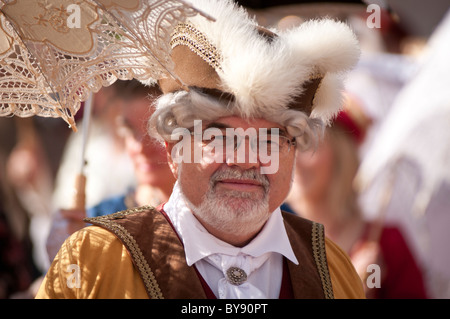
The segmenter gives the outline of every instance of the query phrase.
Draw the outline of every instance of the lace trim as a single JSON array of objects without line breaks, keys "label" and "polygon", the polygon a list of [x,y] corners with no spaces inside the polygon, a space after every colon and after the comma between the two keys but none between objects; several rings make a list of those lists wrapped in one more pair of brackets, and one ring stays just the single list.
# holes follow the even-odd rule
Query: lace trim
[{"label": "lace trim", "polygon": [[221,59],[220,53],[215,46],[211,44],[205,35],[193,26],[189,24],[178,24],[175,28],[172,34],[172,38],[170,44],[173,48],[179,45],[183,45],[188,46],[190,50],[194,52],[202,58],[206,62],[215,69],[221,69],[220,63]]},{"label": "lace trim", "polygon": [[[13,115],[24,117],[35,115],[46,117],[61,117],[76,131],[74,117],[82,102],[88,99],[90,92],[97,92],[101,87],[110,85],[118,79],[129,80],[133,78],[150,83],[171,74],[173,67],[170,57],[170,41],[172,32],[177,25],[188,17],[200,13],[189,4],[181,0],[149,1],[131,1],[132,5],[118,2],[110,3],[105,11],[100,2],[89,0],[77,0],[72,3],[79,6],[83,17],[89,17],[89,21],[84,21],[80,28],[61,27],[60,23],[66,22],[68,14],[62,4],[52,1],[39,0],[33,3],[33,8],[24,11],[20,6],[23,2],[14,1],[2,2],[2,10],[12,13],[6,19],[2,12],[0,16],[0,38],[3,44],[0,48],[0,116],[9,116]],[[30,37],[21,36],[17,33],[30,28],[39,28],[39,35],[29,31]],[[57,35],[53,37],[41,37],[47,33]],[[83,48],[78,48],[77,43],[83,43]],[[24,13],[17,16],[17,12]]]}]

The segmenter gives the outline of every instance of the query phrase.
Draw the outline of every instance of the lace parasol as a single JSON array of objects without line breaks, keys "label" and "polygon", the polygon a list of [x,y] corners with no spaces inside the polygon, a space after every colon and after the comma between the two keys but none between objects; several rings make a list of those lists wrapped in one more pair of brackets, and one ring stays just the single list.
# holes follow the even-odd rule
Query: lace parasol
[{"label": "lace parasol", "polygon": [[90,93],[98,91],[101,87],[110,85],[118,79],[126,80],[134,78],[149,83],[162,76],[172,77],[179,81],[170,71],[172,67],[168,46],[170,35],[174,27],[188,17],[201,12],[182,0],[2,0],[0,4],[0,116],[15,116],[26,117],[36,115],[47,117],[61,117],[76,131],[74,116],[79,109],[82,102],[87,100]]}]

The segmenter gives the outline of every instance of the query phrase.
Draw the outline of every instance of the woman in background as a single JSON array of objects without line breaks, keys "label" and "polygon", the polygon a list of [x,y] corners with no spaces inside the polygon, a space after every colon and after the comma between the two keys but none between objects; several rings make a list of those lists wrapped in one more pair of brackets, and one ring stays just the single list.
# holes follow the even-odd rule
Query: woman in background
[{"label": "woman in background", "polygon": [[[399,298],[427,298],[421,272],[400,230],[396,227],[376,222],[367,221],[358,204],[357,192],[354,187],[354,179],[358,169],[359,163],[358,147],[364,138],[365,132],[371,121],[364,116],[356,102],[348,98],[346,102],[346,108],[337,117],[332,125],[326,129],[324,140],[316,150],[306,152],[298,151],[296,159],[296,167],[292,190],[286,201],[285,209],[296,213],[303,217],[324,224],[326,235],[333,240],[350,256],[355,267],[363,282],[368,298],[380,298],[384,299]],[[367,267],[372,264],[379,265],[379,283],[369,282],[368,277],[372,272]]]},{"label": "woman in background", "polygon": [[[116,81],[114,89],[118,92],[110,103],[115,103],[114,108],[118,109],[114,118],[112,130],[123,144],[123,148],[132,165],[135,182],[128,190],[117,195],[108,196],[96,204],[89,207],[85,210],[71,209],[59,209],[55,214],[47,241],[47,251],[51,262],[65,239],[74,232],[86,226],[83,217],[95,217],[110,214],[130,208],[147,205],[156,206],[167,201],[172,191],[175,179],[168,165],[165,149],[147,134],[147,122],[153,111],[152,103],[160,94],[159,88],[145,86],[136,80],[130,81]],[[115,163],[116,158],[112,157],[110,163],[117,167],[102,174],[110,176],[112,180],[118,180],[113,178],[114,174],[121,176],[118,172],[122,169],[119,162]],[[98,187],[103,184],[107,187],[110,180],[105,179]],[[122,183],[126,186],[126,180]],[[89,192],[85,195],[89,197]]]}]

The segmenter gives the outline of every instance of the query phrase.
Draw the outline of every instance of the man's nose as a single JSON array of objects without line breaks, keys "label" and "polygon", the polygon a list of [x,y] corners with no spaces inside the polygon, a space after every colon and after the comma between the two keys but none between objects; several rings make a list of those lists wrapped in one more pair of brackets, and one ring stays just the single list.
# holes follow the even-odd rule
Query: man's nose
[{"label": "man's nose", "polygon": [[233,150],[227,149],[226,154],[226,162],[228,166],[238,166],[244,169],[259,168],[260,164],[257,152],[251,146],[250,138],[244,138],[237,141],[235,145],[234,152],[230,153]]}]

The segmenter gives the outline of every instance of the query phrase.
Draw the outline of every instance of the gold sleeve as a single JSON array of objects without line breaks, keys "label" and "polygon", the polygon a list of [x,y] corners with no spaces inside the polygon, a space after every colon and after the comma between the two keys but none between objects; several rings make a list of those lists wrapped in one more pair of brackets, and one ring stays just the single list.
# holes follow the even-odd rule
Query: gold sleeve
[{"label": "gold sleeve", "polygon": [[105,299],[112,298],[116,299],[129,298],[137,299],[142,298],[148,298],[146,291],[138,272],[134,268],[132,261],[126,249],[115,235],[108,231],[97,226],[89,226],[71,235],[63,244],[51,265],[36,296],[37,299]]},{"label": "gold sleeve", "polygon": [[328,262],[331,280],[335,299],[366,299],[362,282],[348,256],[341,248],[328,238],[325,238],[326,250],[326,254]]}]

